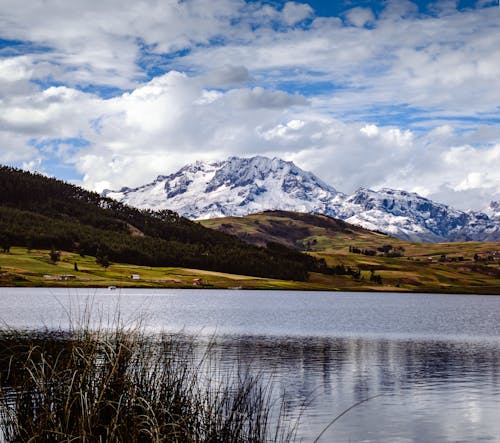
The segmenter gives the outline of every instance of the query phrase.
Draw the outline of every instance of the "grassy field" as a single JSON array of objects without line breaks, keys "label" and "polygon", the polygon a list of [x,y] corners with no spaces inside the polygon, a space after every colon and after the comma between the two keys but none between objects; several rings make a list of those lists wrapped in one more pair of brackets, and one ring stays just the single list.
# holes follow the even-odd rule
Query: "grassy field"
[{"label": "grassy field", "polygon": [[[54,264],[50,261],[49,250],[33,250],[29,251],[20,247],[13,247],[9,253],[0,253],[0,286],[75,287],[106,287],[110,286],[123,287],[182,288],[277,289],[298,289],[323,290],[332,288],[329,284],[313,277],[310,282],[297,282],[254,277],[194,269],[171,267],[148,267],[117,263],[113,263],[106,269],[96,263],[95,258],[90,256],[82,257],[78,254],[67,252],[61,252],[61,260]],[[134,274],[138,275],[139,279],[135,280],[130,277]]]},{"label": "grassy field", "polygon": [[[117,263],[113,263],[106,269],[96,263],[95,258],[62,251],[60,261],[54,264],[50,261],[49,250],[28,250],[18,247],[13,247],[9,253],[0,253],[0,286],[59,287],[109,287],[194,288],[322,290],[424,292],[447,292],[500,294],[499,261],[475,263],[472,257],[460,262],[439,262],[436,258],[438,251],[446,251],[449,256],[477,249],[485,250],[487,244],[457,244],[452,248],[449,244],[441,245],[414,246],[411,256],[392,258],[380,256],[371,257],[349,253],[349,248],[310,253],[325,260],[331,266],[340,265],[351,266],[361,269],[361,278],[356,279],[350,276],[311,273],[308,283],[260,278],[193,269],[170,267],[148,267]],[[372,270],[383,279],[381,284],[371,281]],[[138,281],[131,278],[132,274],[139,275]]]},{"label": "grassy field", "polygon": [[[384,234],[366,230],[323,216],[275,211],[255,214],[244,217],[231,217],[201,221],[204,226],[230,233],[252,243],[262,245],[270,241],[283,243],[324,259],[331,266],[341,265],[361,270],[361,279],[344,276],[324,276],[319,274],[311,276],[311,280],[319,284],[329,284],[342,290],[376,290],[426,292],[447,292],[500,294],[500,243],[474,242],[428,243],[414,243],[394,238]],[[401,257],[389,257],[378,249],[388,245],[392,246],[390,252],[399,251]],[[356,249],[374,251],[376,255],[367,255],[351,252]],[[369,282],[373,271],[374,275],[381,276],[382,284]]]}]

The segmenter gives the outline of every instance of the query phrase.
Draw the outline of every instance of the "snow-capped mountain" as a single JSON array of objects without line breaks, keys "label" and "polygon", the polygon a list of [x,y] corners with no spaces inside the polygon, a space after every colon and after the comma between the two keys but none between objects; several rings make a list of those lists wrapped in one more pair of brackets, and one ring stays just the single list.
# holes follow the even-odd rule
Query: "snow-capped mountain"
[{"label": "snow-capped mountain", "polygon": [[500,219],[500,201],[491,201],[489,206],[483,211],[489,218],[494,219]]},{"label": "snow-capped mountain", "polygon": [[384,189],[377,191],[361,188],[344,200],[341,211],[336,216],[351,223],[368,229],[380,231],[407,240],[436,242],[437,241],[466,241],[470,240],[485,241],[495,241],[500,238],[500,223],[494,221],[485,214],[471,212],[467,213],[433,201],[414,193],[407,192],[402,190]]},{"label": "snow-capped mountain", "polygon": [[151,209],[171,209],[191,219],[203,219],[227,216],[241,216],[261,211],[274,209],[323,214],[342,219],[350,223],[405,239],[419,241],[457,241],[461,240],[500,241],[499,202],[491,202],[489,213],[463,212],[406,191],[387,189],[377,191],[361,188],[351,195],[342,194],[309,172],[304,171],[291,162],[258,156],[250,158],[233,157],[221,162],[197,162],[184,167],[174,174],[159,177],[153,182],[137,188],[123,188],[119,191],[105,191],[105,195],[132,206]]},{"label": "snow-capped mountain", "polygon": [[153,182],[135,189],[123,188],[119,192],[105,191],[105,195],[135,207],[154,209],[171,209],[186,217],[194,219],[204,219],[234,215],[241,216],[267,209],[278,209],[303,212],[323,213],[331,212],[330,207],[334,206],[339,193],[332,187],[327,185],[311,173],[303,171],[292,163],[275,158],[271,159],[259,156],[251,158],[242,158],[232,157],[225,161],[208,163],[198,162],[185,166],[176,173],[168,176],[160,176]]}]

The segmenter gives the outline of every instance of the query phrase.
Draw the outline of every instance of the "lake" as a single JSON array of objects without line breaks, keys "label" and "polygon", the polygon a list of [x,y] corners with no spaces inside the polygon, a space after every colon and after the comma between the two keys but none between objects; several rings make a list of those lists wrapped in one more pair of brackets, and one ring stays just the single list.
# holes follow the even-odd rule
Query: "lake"
[{"label": "lake", "polygon": [[313,441],[337,415],[357,402],[377,396],[355,407],[325,431],[319,442],[457,442],[500,441],[500,297],[463,295],[211,290],[162,290],[128,289],[124,290],[0,288],[1,302],[0,321],[11,327],[30,328],[64,328],[90,310],[99,323],[111,323],[119,310],[121,320],[131,324],[139,322],[148,330],[194,334],[200,342],[218,337],[213,351],[223,366],[230,368],[250,366],[253,371],[272,377],[276,391],[285,396],[286,404],[292,416],[299,415],[305,404],[298,436],[304,441]]}]

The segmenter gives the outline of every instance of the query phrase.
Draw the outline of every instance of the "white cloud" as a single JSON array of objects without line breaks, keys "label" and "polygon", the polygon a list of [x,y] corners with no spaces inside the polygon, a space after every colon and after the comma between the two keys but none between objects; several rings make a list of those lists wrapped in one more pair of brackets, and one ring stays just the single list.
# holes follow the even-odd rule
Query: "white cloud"
[{"label": "white cloud", "polygon": [[476,171],[477,172],[469,172],[464,180],[457,185],[455,189],[455,190],[460,191],[468,190],[473,189],[480,187],[483,181],[481,173]]},{"label": "white cloud", "polygon": [[224,88],[244,85],[253,80],[247,68],[243,66],[235,66],[227,64],[210,72],[202,78],[204,85],[211,87],[219,87]]},{"label": "white cloud", "polygon": [[[500,36],[497,9],[457,11],[451,3],[440,3],[435,16],[420,15],[412,2],[392,1],[376,19],[369,8],[355,8],[344,13],[345,23],[337,17],[317,17],[307,3],[287,2],[282,8],[236,0],[139,1],[125,7],[117,0],[76,0],[70,4],[53,0],[42,2],[1,0],[0,37],[31,42],[39,48],[23,55],[0,58],[0,162],[22,164],[29,168],[43,168],[46,161],[54,158],[72,165],[82,174],[84,185],[94,189],[138,185],[196,159],[214,159],[232,155],[278,155],[294,161],[300,166],[313,171],[340,190],[350,192],[360,186],[406,188],[463,206],[480,207],[499,192],[499,123],[479,124],[473,119],[496,117],[500,100]],[[74,85],[109,85],[128,90],[110,99],[76,89]],[[90,145],[74,146],[61,142],[53,150],[37,147],[40,142],[68,138],[87,140]],[[149,80],[141,64],[157,63],[168,72]],[[398,123],[384,107],[397,107],[410,123]],[[315,82],[331,83],[333,92],[315,91]],[[311,96],[288,92],[303,87]],[[38,86],[32,81],[59,84],[51,87]],[[167,53],[184,49],[185,53],[163,57]]]},{"label": "white cloud", "polygon": [[[124,185],[139,185],[145,180],[183,165],[189,158],[194,159],[238,154],[238,149],[260,150],[254,128],[297,107],[309,104],[301,95],[292,95],[279,91],[270,91],[259,87],[251,89],[234,89],[224,93],[208,91],[202,88],[198,78],[191,78],[174,70],[117,97],[105,99],[66,87],[53,87],[19,98],[12,98],[4,103],[0,120],[1,134],[14,133],[23,144],[35,139],[33,146],[52,139],[81,138],[89,141],[91,146],[75,147],[74,152],[65,144],[58,143],[57,155],[61,160],[74,165],[83,176],[84,185],[97,190],[102,186],[117,187]],[[34,155],[45,157],[56,154],[56,150],[30,148],[13,155],[17,149],[9,142],[9,148],[2,157],[2,161],[31,161]]]},{"label": "white cloud", "polygon": [[391,20],[398,20],[402,18],[408,18],[415,17],[418,13],[418,6],[413,2],[409,0],[387,0],[385,4],[386,7],[382,13],[382,16]]},{"label": "white cloud", "polygon": [[[448,178],[447,183],[449,187],[456,191],[467,191],[480,188],[489,189],[498,194],[500,191],[500,180],[499,176],[500,158],[500,144],[489,147],[485,147],[478,149],[467,146],[454,147],[445,152],[442,157],[445,165],[444,171]],[[454,170],[460,171],[460,175],[453,177],[452,172]]]},{"label": "white cloud", "polygon": [[197,43],[207,43],[213,37],[232,30],[228,19],[237,16],[244,2],[237,0],[192,0],[181,2],[174,0],[139,0],[129,5],[117,0],[77,0],[70,2],[51,0],[40,2],[25,0],[2,0],[2,13],[0,17],[0,37],[33,42],[49,48],[50,52],[40,52],[38,59],[52,62],[62,70],[61,80],[69,84],[106,84],[130,88],[143,73],[136,63],[139,57],[139,43],[143,42],[152,52],[161,53],[183,49]]},{"label": "white cloud", "polygon": [[260,108],[278,109],[293,106],[305,106],[309,105],[309,101],[304,97],[297,94],[293,95],[280,91],[268,91],[261,87],[256,87],[252,89],[245,89],[231,90],[225,96],[226,101],[229,101],[234,107],[239,108],[253,109]]},{"label": "white cloud", "polygon": [[[64,87],[50,88],[20,99],[12,99],[12,108],[6,107],[0,134],[15,134],[0,154],[4,162],[23,161],[32,168],[51,152],[26,146],[26,140],[50,141],[50,138],[80,137],[89,141],[91,145],[69,149],[69,143],[58,144],[52,153],[66,163],[73,164],[83,175],[83,183],[91,189],[117,188],[142,184],[160,174],[172,172],[187,162],[199,159],[217,159],[232,155],[275,155],[296,161],[299,166],[313,171],[340,190],[351,192],[360,186],[380,187],[387,186],[435,194],[441,197],[465,190],[482,196],[474,206],[485,206],[488,189],[493,196],[500,180],[496,171],[499,160],[500,145],[478,149],[457,142],[485,138],[485,134],[493,138],[499,134],[482,130],[472,133],[457,134],[448,126],[442,126],[422,136],[401,128],[359,123],[344,123],[333,117],[318,113],[307,104],[303,97],[256,88],[214,92],[203,89],[198,79],[176,72],[170,72],[118,97],[105,99]],[[20,135],[19,127],[25,121],[25,135]],[[481,170],[481,181],[476,175]]]},{"label": "white cloud", "polygon": [[11,58],[0,60],[0,82],[13,83],[22,80],[30,79],[32,71],[31,67],[27,61],[27,57],[18,57],[14,58]]},{"label": "white cloud", "polygon": [[20,162],[32,159],[38,155],[37,151],[26,143],[26,137],[18,133],[0,130],[0,163],[5,164],[19,163]]},{"label": "white cloud", "polygon": [[310,17],[313,16],[314,12],[310,5],[302,3],[292,2],[287,2],[284,6],[282,12],[284,20],[288,25],[293,25]]},{"label": "white cloud", "polygon": [[345,15],[348,23],[353,25],[357,27],[362,27],[368,24],[373,24],[375,20],[374,14],[370,8],[355,7],[347,11]]},{"label": "white cloud", "polygon": [[[500,98],[500,27],[496,11],[493,15],[490,8],[451,13],[437,17],[416,15],[416,5],[409,2],[392,2],[377,21],[370,10],[357,8],[347,12],[347,18],[359,27],[343,26],[337,18],[316,18],[312,27],[304,29],[299,28],[283,32],[258,29],[251,33],[244,33],[237,39],[221,46],[196,48],[183,61],[194,66],[214,67],[220,66],[230,60],[236,60],[248,68],[257,79],[270,79],[278,82],[284,78],[310,83],[318,80],[318,73],[322,74],[320,80],[342,85],[333,96],[324,98],[327,105],[340,111],[365,110],[376,106],[399,105],[430,110],[446,115],[477,115],[495,111]],[[373,22],[373,28],[367,29],[361,25]]]},{"label": "white cloud", "polygon": [[376,125],[370,124],[368,124],[360,129],[360,131],[366,135],[368,137],[373,137],[378,135],[379,133],[379,129]]}]

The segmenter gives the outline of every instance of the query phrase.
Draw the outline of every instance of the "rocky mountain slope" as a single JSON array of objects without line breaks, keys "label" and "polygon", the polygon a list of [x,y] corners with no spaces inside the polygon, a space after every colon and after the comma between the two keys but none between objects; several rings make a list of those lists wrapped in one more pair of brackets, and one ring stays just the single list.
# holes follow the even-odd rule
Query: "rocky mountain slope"
[{"label": "rocky mountain slope", "polygon": [[197,162],[184,167],[174,174],[159,177],[154,181],[137,188],[123,188],[118,191],[105,191],[105,195],[135,207],[151,209],[169,209],[191,219],[205,219],[228,216],[241,216],[265,210],[280,210],[322,214],[341,219],[358,226],[386,233],[407,240],[435,242],[442,241],[500,241],[499,202],[493,202],[487,212],[464,212],[430,200],[416,194],[400,190],[384,189],[377,191],[361,188],[351,195],[341,193],[311,173],[304,171],[291,162],[280,159],[257,156],[250,158],[233,157],[221,162]]},{"label": "rocky mountain slope", "polygon": [[151,209],[171,209],[191,219],[205,219],[233,215],[240,216],[267,209],[278,209],[304,212],[329,213],[333,211],[337,196],[341,196],[333,187],[329,186],[311,173],[303,171],[292,163],[277,159],[269,159],[264,157],[242,158],[233,157],[225,161],[208,163],[200,162],[187,165],[174,174],[166,176],[160,176],[153,182],[137,188],[123,188],[119,191],[104,191],[107,196],[136,207]]}]

